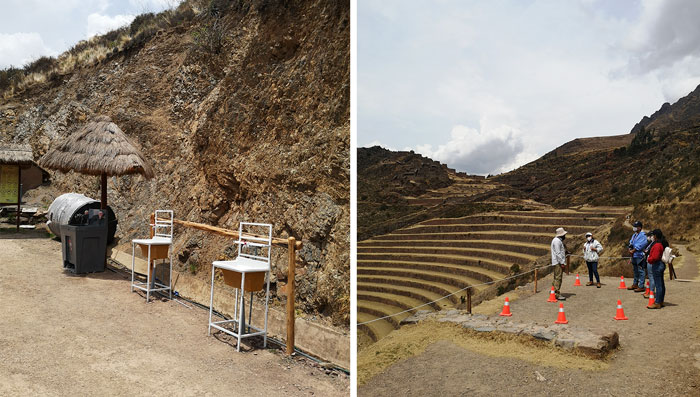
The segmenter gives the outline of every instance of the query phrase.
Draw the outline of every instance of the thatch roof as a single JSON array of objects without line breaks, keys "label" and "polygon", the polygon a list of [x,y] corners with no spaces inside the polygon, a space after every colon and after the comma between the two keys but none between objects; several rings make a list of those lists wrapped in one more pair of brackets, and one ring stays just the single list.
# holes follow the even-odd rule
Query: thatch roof
[{"label": "thatch roof", "polygon": [[24,165],[33,163],[33,155],[31,146],[20,144],[6,144],[0,143],[0,164],[19,164]]},{"label": "thatch roof", "polygon": [[69,137],[66,141],[49,151],[39,162],[41,166],[66,172],[71,170],[85,174],[94,175],[106,174],[107,176],[133,174],[141,174],[150,179],[155,175],[152,167],[146,162],[143,155],[110,118],[106,116],[98,116]]}]

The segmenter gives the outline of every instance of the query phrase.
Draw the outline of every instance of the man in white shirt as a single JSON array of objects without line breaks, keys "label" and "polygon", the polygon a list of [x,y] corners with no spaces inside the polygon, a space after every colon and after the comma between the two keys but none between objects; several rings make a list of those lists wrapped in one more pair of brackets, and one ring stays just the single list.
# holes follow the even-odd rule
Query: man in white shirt
[{"label": "man in white shirt", "polygon": [[560,226],[556,231],[555,237],[551,243],[551,248],[552,266],[554,266],[554,271],[553,284],[555,291],[556,298],[559,300],[565,300],[566,298],[560,295],[560,289],[562,282],[564,268],[566,261],[566,248],[564,244],[567,232]]}]

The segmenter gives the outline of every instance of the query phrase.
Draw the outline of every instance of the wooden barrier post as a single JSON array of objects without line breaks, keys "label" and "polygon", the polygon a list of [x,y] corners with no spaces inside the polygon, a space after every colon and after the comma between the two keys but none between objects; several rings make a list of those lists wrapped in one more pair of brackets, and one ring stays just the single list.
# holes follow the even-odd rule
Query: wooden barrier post
[{"label": "wooden barrier post", "polygon": [[149,230],[149,238],[153,238],[154,234],[154,228],[155,227],[151,226],[155,224],[155,213],[151,213],[150,217]]},{"label": "wooden barrier post", "polygon": [[468,313],[471,314],[472,314],[471,294],[471,288],[470,288],[468,289],[467,290],[467,303]]},{"label": "wooden barrier post", "polygon": [[570,273],[570,257],[568,254],[566,257],[566,272],[568,276]]},{"label": "wooden barrier post", "polygon": [[287,330],[286,353],[287,355],[291,355],[294,351],[295,325],[295,251],[296,243],[294,237],[288,237],[288,253],[289,257],[288,272],[287,295]]},{"label": "wooden barrier post", "polygon": [[538,270],[539,269],[535,268],[534,273],[534,293],[537,293],[537,288],[538,274]]}]

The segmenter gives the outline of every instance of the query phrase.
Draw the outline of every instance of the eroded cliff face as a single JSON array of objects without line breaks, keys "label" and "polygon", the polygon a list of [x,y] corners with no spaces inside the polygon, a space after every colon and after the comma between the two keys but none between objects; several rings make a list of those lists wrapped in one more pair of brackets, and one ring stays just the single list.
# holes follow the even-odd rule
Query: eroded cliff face
[{"label": "eroded cliff face", "polygon": [[[349,151],[350,137],[349,2],[313,0],[299,2],[255,1],[246,6],[230,7],[217,16],[227,29],[222,53],[210,53],[196,45],[196,36],[213,27],[211,14],[200,15],[175,27],[160,31],[142,44],[111,54],[107,59],[37,85],[0,103],[0,129],[3,141],[31,143],[36,159],[98,113],[108,115],[132,140],[138,143],[156,171],[156,177],[148,182],[139,176],[110,177],[108,199],[119,219],[118,236],[124,243],[147,232],[146,225],[149,213],[158,208],[173,208],[177,218],[236,230],[240,221],[272,223],[275,237],[293,236],[305,243],[297,262],[297,303],[307,314],[320,314],[341,326],[349,323],[350,282],[349,227]],[[209,279],[212,260],[232,256],[234,248],[230,241],[198,231],[177,228],[175,242],[175,269]],[[99,198],[99,178],[73,174],[52,173],[49,198],[71,190]],[[273,293],[283,297],[287,281],[287,249],[273,249]]]}]

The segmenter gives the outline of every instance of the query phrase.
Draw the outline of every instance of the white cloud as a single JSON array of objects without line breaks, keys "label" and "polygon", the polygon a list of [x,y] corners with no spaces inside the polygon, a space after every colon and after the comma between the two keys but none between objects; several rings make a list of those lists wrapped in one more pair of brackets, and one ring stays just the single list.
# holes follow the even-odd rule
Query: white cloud
[{"label": "white cloud", "polygon": [[120,15],[110,16],[97,13],[91,13],[87,19],[87,38],[97,35],[102,34],[129,24],[134,20],[135,16],[133,15]]},{"label": "white cloud", "polygon": [[11,66],[20,67],[44,55],[56,55],[56,52],[46,46],[40,34],[35,32],[23,33],[4,34],[0,33],[0,70]]},{"label": "white cloud", "polygon": [[446,0],[428,3],[408,0],[399,2],[358,2],[358,143],[374,140],[396,147],[409,146],[452,167],[475,173],[496,173],[518,167],[575,138],[628,133],[637,121],[658,109],[664,101],[673,102],[693,90],[700,81],[700,6],[697,0],[612,2],[605,0],[584,0],[565,2],[542,0],[529,1],[463,2]]},{"label": "white cloud", "polygon": [[511,165],[514,158],[523,152],[524,146],[521,134],[516,128],[506,125],[493,126],[486,128],[483,123],[480,130],[461,125],[451,128],[450,139],[444,144],[436,145],[427,144],[415,146],[416,151],[432,159],[437,160],[461,171],[467,171],[474,174],[485,174],[502,172],[505,167]]}]

